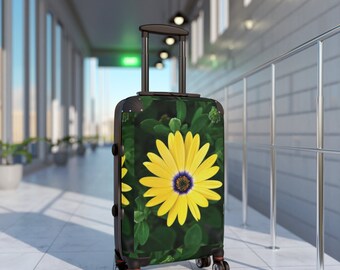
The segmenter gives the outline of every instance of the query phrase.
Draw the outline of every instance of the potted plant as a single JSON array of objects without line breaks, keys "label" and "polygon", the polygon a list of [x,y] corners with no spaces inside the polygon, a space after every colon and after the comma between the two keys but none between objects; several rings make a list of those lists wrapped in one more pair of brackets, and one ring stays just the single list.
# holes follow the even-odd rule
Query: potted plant
[{"label": "potted plant", "polygon": [[90,138],[90,146],[92,151],[96,151],[96,150],[98,146],[98,135],[91,137]]},{"label": "potted plant", "polygon": [[32,159],[32,154],[28,149],[28,145],[33,142],[38,140],[35,138],[29,138],[20,143],[7,143],[0,141],[0,158],[1,156],[0,165],[0,189],[16,189],[19,185],[21,181],[23,174],[23,164],[14,164],[14,157],[21,156],[25,158],[26,163],[30,163]]},{"label": "potted plant", "polygon": [[84,144],[83,139],[82,137],[79,137],[77,141],[77,155],[80,156],[84,156],[86,151],[86,148]]},{"label": "potted plant", "polygon": [[51,151],[53,155],[53,160],[55,164],[59,166],[63,166],[67,164],[68,158],[68,153],[69,147],[72,143],[72,137],[68,135],[68,136],[63,137],[62,139],[58,139],[56,143],[54,145],[52,142],[51,147]]}]

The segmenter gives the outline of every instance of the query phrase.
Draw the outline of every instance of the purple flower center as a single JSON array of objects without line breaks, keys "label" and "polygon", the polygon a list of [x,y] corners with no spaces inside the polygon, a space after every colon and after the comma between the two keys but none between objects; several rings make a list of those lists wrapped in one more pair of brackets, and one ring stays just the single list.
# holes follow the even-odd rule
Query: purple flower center
[{"label": "purple flower center", "polygon": [[184,171],[183,172],[179,172],[178,174],[174,176],[173,181],[173,190],[180,194],[186,194],[192,189],[193,185],[193,181],[192,176],[188,173]]}]

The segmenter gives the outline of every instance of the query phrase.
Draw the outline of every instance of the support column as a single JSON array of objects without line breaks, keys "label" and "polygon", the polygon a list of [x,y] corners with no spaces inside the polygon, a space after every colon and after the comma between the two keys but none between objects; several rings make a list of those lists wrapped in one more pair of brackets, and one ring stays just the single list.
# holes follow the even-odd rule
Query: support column
[{"label": "support column", "polygon": [[8,142],[12,142],[12,0],[3,0],[3,41],[2,66],[2,86],[3,94],[2,98],[3,102],[2,115],[2,124],[3,122],[2,137],[3,141]]},{"label": "support column", "polygon": [[243,144],[242,163],[242,200],[243,226],[246,227],[247,225],[248,209],[248,187],[247,166],[247,80],[245,77],[243,80],[243,141],[242,146]]},{"label": "support column", "polygon": [[[37,115],[38,137],[42,138],[46,138],[46,8],[44,0],[37,0],[36,9],[36,20],[37,18],[36,27],[36,58],[37,70],[36,74],[37,90]],[[38,142],[38,157],[41,161],[46,159],[47,150],[46,143],[42,142]]]},{"label": "support column", "polygon": [[78,98],[79,96],[78,106],[79,104],[78,113],[78,137],[82,137],[83,135],[84,115],[84,71],[84,59],[82,55],[79,55],[79,93]]},{"label": "support column", "polygon": [[23,98],[24,102],[23,119],[23,123],[24,127],[23,128],[24,132],[23,136],[24,140],[30,136],[30,103],[30,33],[29,29],[30,23],[30,4],[29,0],[23,1],[24,18],[23,22],[24,36],[24,58],[23,56],[24,62],[24,87],[23,94],[24,92]]},{"label": "support column", "polygon": [[56,17],[52,15],[51,39],[51,92],[51,115],[52,123],[51,127],[52,143],[56,143],[59,138],[59,131],[58,110],[58,103],[56,93]]},{"label": "support column", "polygon": [[319,41],[318,44],[318,87],[317,120],[317,150],[318,148],[317,157],[317,180],[316,178],[317,186],[316,202],[317,206],[316,213],[317,219],[316,228],[317,226],[316,235],[317,259],[317,270],[324,270],[324,153],[322,152],[324,145],[324,112],[323,89],[323,41]]}]

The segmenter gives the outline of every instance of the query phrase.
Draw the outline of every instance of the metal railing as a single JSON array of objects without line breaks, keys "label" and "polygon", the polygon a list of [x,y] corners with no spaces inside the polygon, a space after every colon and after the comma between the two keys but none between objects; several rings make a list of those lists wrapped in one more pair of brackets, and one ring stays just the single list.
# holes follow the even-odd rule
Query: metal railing
[{"label": "metal railing", "polygon": [[[238,83],[243,83],[243,101],[242,108],[243,112],[242,121],[242,143],[238,143],[242,148],[242,215],[243,225],[247,227],[248,188],[247,161],[247,84],[248,78],[266,69],[270,69],[271,75],[271,91],[270,134],[270,145],[257,145],[259,148],[264,147],[270,149],[270,229],[271,241],[270,248],[277,249],[276,240],[276,217],[277,213],[276,208],[276,150],[295,150],[316,152],[317,157],[316,162],[317,169],[316,178],[317,191],[316,198],[316,232],[317,264],[317,269],[324,270],[324,153],[340,154],[340,151],[328,149],[324,149],[324,111],[323,88],[323,74],[324,70],[323,65],[324,60],[323,53],[323,47],[324,41],[335,35],[340,33],[340,24],[334,28],[315,38],[276,58],[259,66],[230,82],[222,88],[214,92],[224,91],[225,97],[225,112],[228,113],[228,89]],[[277,64],[315,45],[318,45],[317,68],[317,96],[316,119],[316,148],[298,147],[279,145],[276,142],[276,74]],[[226,165],[226,195],[228,191],[228,174]],[[226,149],[226,162],[228,162],[227,153],[227,146]],[[234,144],[234,142],[227,142],[226,144]],[[228,126],[226,131],[228,133]]]}]

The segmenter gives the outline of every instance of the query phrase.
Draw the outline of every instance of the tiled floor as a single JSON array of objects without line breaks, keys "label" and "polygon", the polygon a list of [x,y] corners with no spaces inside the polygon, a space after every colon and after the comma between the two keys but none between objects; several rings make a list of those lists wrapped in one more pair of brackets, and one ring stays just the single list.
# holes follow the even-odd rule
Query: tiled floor
[{"label": "tiled floor", "polygon": [[[0,270],[28,270],[35,269],[39,270],[94,269],[114,269],[113,260],[113,230],[111,213],[112,199],[112,159],[109,148],[101,148],[94,153],[88,152],[84,158],[71,158],[67,167],[59,168],[52,166],[25,177],[24,181],[16,191],[0,191]],[[270,238],[268,234],[269,228],[269,220],[253,210],[249,208],[249,225],[246,229],[241,226],[241,202],[230,196],[225,221],[225,256],[232,269],[246,269],[305,270],[316,269],[316,249],[311,245],[301,240],[283,228],[278,227],[278,234],[277,243],[280,249],[275,251],[268,249]],[[183,262],[168,265],[147,267],[142,269],[198,269],[193,262]],[[340,269],[340,262],[327,256],[325,261],[326,269],[333,270]]]}]

